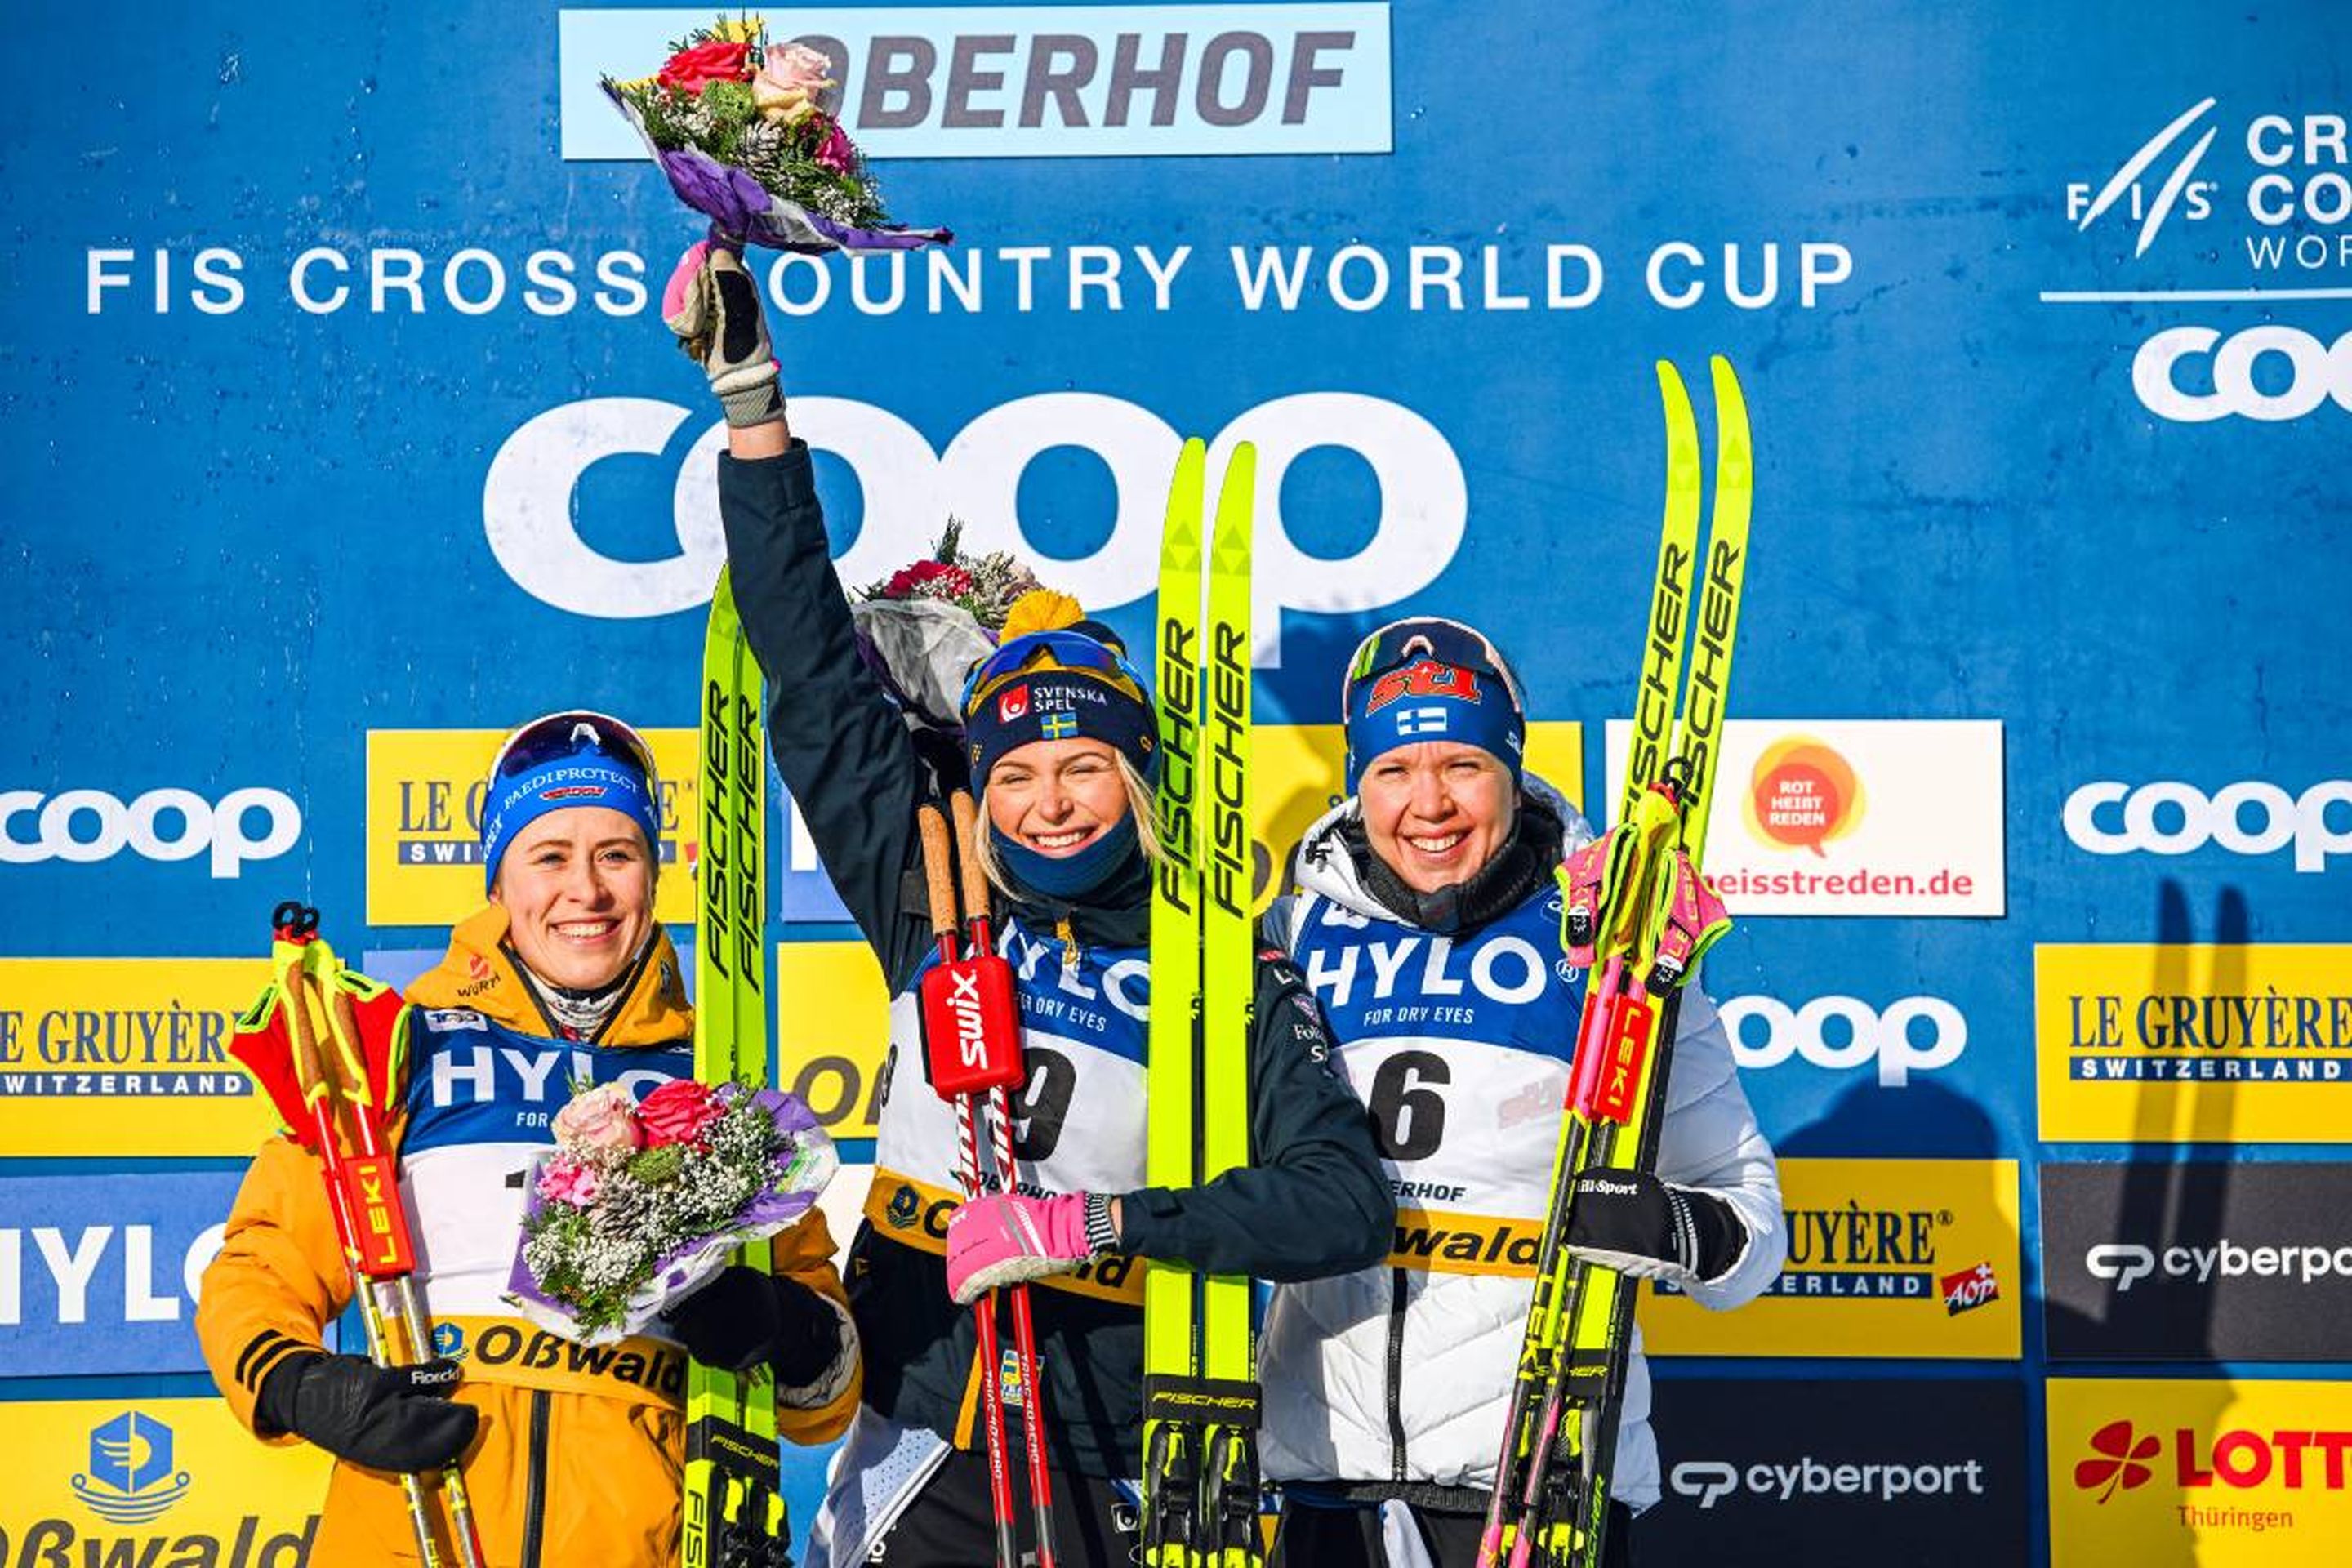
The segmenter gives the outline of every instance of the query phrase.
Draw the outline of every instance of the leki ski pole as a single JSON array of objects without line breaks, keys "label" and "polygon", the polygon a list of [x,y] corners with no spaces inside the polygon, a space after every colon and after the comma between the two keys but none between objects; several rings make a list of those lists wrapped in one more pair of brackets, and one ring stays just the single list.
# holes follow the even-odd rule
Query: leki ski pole
[{"label": "leki ski pole", "polygon": [[[987,1027],[985,991],[992,990],[1006,1011],[1012,1007],[1011,977],[959,957],[953,855],[947,821],[935,805],[925,804],[918,816],[930,921],[937,945],[937,964],[922,978],[921,1001],[926,1070],[935,1090],[954,1106],[957,1118],[959,1176],[968,1200],[982,1191],[975,1123],[976,1100],[1001,1079],[1008,1081],[1019,1076],[1017,1026],[1010,1035]],[[988,1465],[997,1568],[1023,1568],[1017,1548],[994,1294],[990,1291],[973,1301],[984,1444]],[[1015,1060],[991,1059],[991,1051],[1011,1044]]]},{"label": "leki ski pole", "polygon": [[[331,950],[316,939],[318,911],[289,901],[276,910],[274,960],[285,1003],[295,1079],[321,1165],[329,1204],[352,1276],[371,1359],[383,1367],[411,1364],[432,1357],[431,1333],[414,1284],[415,1247],[399,1193],[396,1162],[385,1150],[353,1005],[348,994],[313,972],[337,968]],[[465,1568],[487,1568],[461,1468],[454,1460],[438,1472],[459,1560]],[[423,1476],[404,1472],[401,1479],[424,1564],[436,1568],[445,1561],[438,1547]],[[334,1107],[339,1100],[352,1107],[353,1153],[344,1153]],[[383,1291],[393,1292],[393,1310],[387,1316]],[[331,1056],[320,1048],[322,1036],[332,1047]]]}]

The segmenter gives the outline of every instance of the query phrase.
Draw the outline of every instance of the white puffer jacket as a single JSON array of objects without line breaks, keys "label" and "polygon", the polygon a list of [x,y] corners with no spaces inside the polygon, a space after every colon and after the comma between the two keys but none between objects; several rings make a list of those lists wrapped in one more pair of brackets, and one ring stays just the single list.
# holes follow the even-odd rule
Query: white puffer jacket
[{"label": "white puffer jacket", "polygon": [[[1396,1268],[1384,1264],[1348,1275],[1275,1288],[1261,1343],[1260,1372],[1266,1396],[1262,1457],[1269,1478],[1490,1489],[1533,1282],[1528,1273]],[[1656,1172],[1664,1180],[1713,1193],[1731,1205],[1748,1234],[1745,1253],[1727,1273],[1689,1292],[1703,1307],[1728,1310],[1758,1296],[1780,1272],[1786,1248],[1775,1158],[1748,1106],[1716,1008],[1695,983],[1683,994]],[[1509,1102],[1474,1132],[1488,1213],[1515,1211],[1539,1231],[1566,1079],[1566,1053],[1508,1048],[1489,1041],[1460,1045],[1453,1100],[1477,1081]],[[1405,924],[1362,886],[1346,849],[1331,838],[1357,808],[1352,800],[1331,811],[1305,837],[1294,868],[1298,892],[1277,901],[1269,924],[1295,955],[1310,945],[1311,925]],[[1626,1382],[1614,1472],[1616,1498],[1639,1511],[1660,1499],[1659,1447],[1649,1425],[1650,1384],[1637,1331]],[[1442,999],[1463,993],[1446,965],[1514,977],[1526,971],[1469,946],[1474,938],[1409,962],[1396,955],[1402,938],[1363,967],[1384,980],[1383,999],[1412,1001],[1416,982]],[[1427,1163],[1383,1161],[1404,1210],[1426,1196]],[[1563,820],[1570,849],[1591,839],[1591,827],[1549,787],[1530,777],[1527,783]],[[1538,912],[1556,932],[1558,893],[1538,891],[1517,917],[1532,931]],[[1412,1029],[1415,1047],[1445,1046],[1443,1023]],[[1335,1064],[1348,1068],[1348,1026],[1335,1017]],[[1556,1010],[1573,1032],[1572,996],[1546,998]],[[1372,1099],[1366,1068],[1349,1074],[1360,1093]],[[1318,987],[1331,1014],[1334,996],[1328,972]],[[1559,983],[1570,973],[1547,942]],[[1458,1010],[1441,1005],[1421,1016],[1441,1019]],[[1507,1107],[1549,1106],[1540,1117]]]}]

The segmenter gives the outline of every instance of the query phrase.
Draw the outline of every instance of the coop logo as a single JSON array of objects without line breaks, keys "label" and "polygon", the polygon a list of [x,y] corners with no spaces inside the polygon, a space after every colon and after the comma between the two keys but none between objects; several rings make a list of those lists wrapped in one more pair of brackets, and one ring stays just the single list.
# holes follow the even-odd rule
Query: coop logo
[{"label": "coop logo", "polygon": [[1861,823],[1864,795],[1858,774],[1845,757],[1825,743],[1810,736],[1792,735],[1766,748],[1755,763],[1744,805],[1748,826],[1759,840],[1782,847],[1803,848],[1821,858],[1824,842],[1848,835]]},{"label": "coop logo", "polygon": [[[292,848],[300,837],[303,818],[293,799],[275,789],[247,787],[230,791],[213,803],[187,788],[152,789],[127,802],[101,790],[81,788],[47,796],[30,790],[0,791],[0,863],[31,864],[55,859],[75,864],[108,860],[126,849],[150,861],[174,862],[205,857],[213,879],[238,879],[247,862],[274,858]],[[28,837],[20,825],[28,823],[33,832]]]},{"label": "coop logo", "polygon": [[2090,1436],[2087,1455],[2074,1466],[2074,1481],[2079,1490],[2095,1493],[2095,1501],[2104,1504],[2118,1491],[2133,1491],[2157,1479],[2168,1448],[2170,1454],[2169,1479],[2183,1489],[2272,1488],[2296,1492],[2344,1492],[2347,1483],[2347,1454],[2352,1454],[2352,1430],[2234,1427],[2215,1433],[2209,1441],[2192,1426],[2177,1426],[2168,1442],[2158,1433],[2141,1434],[2128,1418],[2109,1422]]},{"label": "coop logo", "polygon": [[2215,1280],[2245,1278],[2277,1279],[2301,1285],[2323,1284],[2339,1279],[2352,1279],[2352,1246],[2301,1245],[2241,1245],[2223,1237],[2210,1246],[2172,1246],[2160,1250],[2132,1243],[2105,1244],[2088,1248],[2084,1266],[2094,1278],[2112,1282],[2118,1296],[2161,1271],[2164,1280],[2208,1285]]},{"label": "coop logo", "polygon": [[[2327,342],[2298,328],[2272,324],[2246,329],[2226,338],[2215,328],[2189,325],[2162,331],[2147,341],[2134,357],[2134,390],[2149,411],[2174,422],[2206,423],[2236,416],[2267,423],[2299,419],[2329,401],[2352,411],[2352,332]],[[2284,371],[2275,391],[2265,391],[2254,369],[2265,355],[2275,356]]]},{"label": "coop logo", "polygon": [[1759,1462],[1743,1467],[1721,1460],[1691,1460],[1675,1464],[1669,1475],[1670,1485],[1677,1495],[1693,1499],[1701,1510],[1710,1510],[1740,1492],[1770,1504],[1802,1503],[1824,1497],[1854,1497],[1882,1504],[1895,1504],[1907,1498],[1985,1496],[1984,1464],[1979,1460],[1913,1463],[1895,1461],[1827,1461],[1807,1455],[1792,1460]]},{"label": "coop logo", "polygon": [[1906,1088],[1913,1073],[1940,1069],[1958,1060],[1968,1045],[1968,1022],[1954,1005],[1938,997],[1917,995],[1898,999],[1881,1012],[1857,997],[1840,995],[1819,996],[1796,1008],[1772,996],[1748,995],[1729,998],[1719,1005],[1719,1014],[1738,1066],[1748,1070],[1769,1070],[1799,1057],[1811,1067],[1832,1071],[1853,1071],[1873,1067],[1882,1088]]},{"label": "coop logo", "polygon": [[[844,462],[856,476],[866,509],[856,541],[835,565],[845,582],[879,580],[925,548],[949,510],[964,519],[967,549],[1034,553],[1024,536],[1017,500],[1024,473],[1042,453],[1070,447],[1093,452],[1110,472],[1117,496],[1110,534],[1091,555],[1055,563],[1056,586],[1095,609],[1108,609],[1144,598],[1155,589],[1160,517],[1181,437],[1160,415],[1118,397],[1068,391],[1019,398],[982,412],[939,450],[897,414],[851,399],[809,396],[793,401],[793,433]],[[1376,610],[1420,593],[1449,565],[1464,536],[1468,501],[1463,468],[1448,438],[1421,415],[1388,400],[1350,393],[1307,393],[1271,400],[1242,413],[1214,439],[1208,458],[1213,471],[1244,440],[1256,447],[1255,618],[1258,666],[1279,665],[1282,611],[1339,616]],[[703,605],[726,554],[717,506],[716,456],[726,441],[724,424],[713,424],[685,456],[673,502],[677,553],[652,562],[608,557],[583,537],[574,495],[589,468],[611,457],[660,455],[690,411],[660,400],[610,396],[560,405],[528,420],[499,447],[483,481],[484,528],[492,554],[519,587],[553,608],[596,618],[646,618]],[[1282,525],[1283,477],[1299,455],[1326,447],[1354,451],[1374,473],[1381,501],[1368,541],[1355,554],[1336,560],[1305,554]]]},{"label": "coop logo", "polygon": [[117,1525],[143,1525],[153,1521],[182,1499],[191,1481],[190,1473],[173,1468],[173,1429],[152,1416],[128,1411],[92,1429],[89,1436],[89,1470],[73,1476],[69,1483],[81,1500],[101,1519]]},{"label": "coop logo", "polygon": [[2292,847],[2295,871],[2305,874],[2326,872],[2331,857],[2352,853],[2352,780],[2330,779],[2310,785],[2299,796],[2268,782],[2248,781],[2230,784],[2209,796],[2195,785],[2172,780],[2135,786],[2115,780],[2085,784],[2070,794],[2061,812],[2064,829],[2071,841],[2088,853],[2107,856],[2143,852],[2162,856],[2188,855],[2210,844],[2236,855],[2261,857]]}]

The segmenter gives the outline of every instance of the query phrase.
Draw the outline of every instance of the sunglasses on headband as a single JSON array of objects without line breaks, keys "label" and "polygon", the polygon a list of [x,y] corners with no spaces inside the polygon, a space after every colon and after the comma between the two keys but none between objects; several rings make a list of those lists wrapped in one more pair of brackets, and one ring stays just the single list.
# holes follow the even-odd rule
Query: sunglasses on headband
[{"label": "sunglasses on headband", "polygon": [[509,780],[550,763],[574,756],[584,751],[597,752],[635,767],[643,776],[649,789],[658,793],[658,773],[649,746],[633,727],[609,715],[592,710],[571,710],[545,715],[515,730],[502,743],[488,775],[494,781]]}]

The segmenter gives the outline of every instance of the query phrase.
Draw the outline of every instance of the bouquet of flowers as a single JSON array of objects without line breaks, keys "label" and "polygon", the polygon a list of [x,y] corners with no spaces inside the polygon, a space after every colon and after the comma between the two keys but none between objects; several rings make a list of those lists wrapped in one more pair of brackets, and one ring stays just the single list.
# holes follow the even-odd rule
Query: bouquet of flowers
[{"label": "bouquet of flowers", "polygon": [[527,1208],[505,1298],[533,1322],[585,1344],[611,1343],[640,1331],[671,1301],[688,1293],[724,1266],[734,1247],[780,1232],[807,1211],[838,1166],[835,1152],[808,1107],[799,1098],[746,1085],[677,1080],[660,1086],[637,1103],[623,1085],[579,1086],[552,1125],[557,1146],[538,1155],[529,1174]]},{"label": "bouquet of flowers", "polygon": [[1003,637],[1047,624],[1041,613],[1047,602],[1068,605],[1068,618],[1076,619],[1076,603],[1044,588],[1028,567],[1008,552],[970,556],[961,548],[961,522],[951,516],[929,556],[853,593],[852,606],[862,657],[904,708],[930,728],[960,732],[961,694],[966,672]]},{"label": "bouquet of flowers", "polygon": [[767,43],[762,19],[719,20],[672,44],[672,56],[653,77],[628,81],[603,79],[602,88],[639,134],[683,203],[709,217],[721,237],[778,248],[804,251],[901,249],[952,239],[949,230],[892,226],[864,159],[835,116],[820,106],[820,95],[835,87],[826,56],[798,42]]}]

